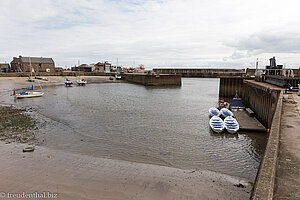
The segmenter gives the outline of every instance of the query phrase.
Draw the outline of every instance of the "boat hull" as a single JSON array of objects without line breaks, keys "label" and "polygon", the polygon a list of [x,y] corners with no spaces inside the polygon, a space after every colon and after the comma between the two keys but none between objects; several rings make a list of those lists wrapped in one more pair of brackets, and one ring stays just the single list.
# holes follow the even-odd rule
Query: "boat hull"
[{"label": "boat hull", "polygon": [[79,80],[78,82],[77,80],[77,85],[79,86],[83,86],[88,83],[86,82],[88,81],[85,81]]},{"label": "boat hull", "polygon": [[219,117],[217,116],[213,116],[210,120],[210,126],[213,131],[217,133],[219,133],[223,131],[225,127],[224,124],[223,120]]},{"label": "boat hull", "polygon": [[239,125],[236,119],[230,116],[229,116],[225,118],[224,121],[224,125],[226,129],[229,133],[233,134],[237,133],[237,132],[239,129]]},{"label": "boat hull", "polygon": [[215,116],[220,116],[220,112],[217,108],[213,107],[209,109],[209,113],[211,117],[212,115],[212,117]]},{"label": "boat hull", "polygon": [[25,98],[28,98],[41,97],[45,94],[42,92],[29,92],[26,94],[17,94],[14,96],[18,99]]},{"label": "boat hull", "polygon": [[226,108],[222,108],[220,111],[221,115],[225,118],[229,116],[233,116],[233,114],[230,110]]}]

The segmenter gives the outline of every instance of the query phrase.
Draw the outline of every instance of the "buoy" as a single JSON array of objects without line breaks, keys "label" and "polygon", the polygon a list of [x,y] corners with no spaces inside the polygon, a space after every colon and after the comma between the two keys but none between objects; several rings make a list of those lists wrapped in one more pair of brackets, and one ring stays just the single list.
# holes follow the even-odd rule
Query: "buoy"
[{"label": "buoy", "polygon": [[271,132],[270,131],[270,129],[267,129],[267,133]]}]

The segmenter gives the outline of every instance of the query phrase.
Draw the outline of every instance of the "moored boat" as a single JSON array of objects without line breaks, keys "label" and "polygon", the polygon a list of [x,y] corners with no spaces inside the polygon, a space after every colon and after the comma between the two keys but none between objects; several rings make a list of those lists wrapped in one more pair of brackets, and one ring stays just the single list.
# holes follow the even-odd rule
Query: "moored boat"
[{"label": "moored boat", "polygon": [[230,109],[233,110],[244,110],[245,108],[245,107],[242,102],[242,99],[240,98],[233,98],[230,104]]},{"label": "moored boat", "polygon": [[216,116],[213,116],[210,120],[209,124],[210,124],[211,129],[215,132],[219,133],[223,131],[225,126],[224,127],[224,123],[223,121],[220,117]]},{"label": "moored boat", "polygon": [[225,127],[228,132],[233,134],[237,132],[239,129],[239,124],[236,119],[231,116],[229,116],[224,119],[224,123]]},{"label": "moored boat", "polygon": [[66,78],[65,85],[66,86],[70,86],[74,83],[68,78]]},{"label": "moored boat", "polygon": [[236,94],[235,96],[232,100],[229,107],[231,110],[244,110],[245,108],[244,104],[242,103],[242,99],[240,98],[239,97],[237,93],[237,92],[236,90]]},{"label": "moored boat", "polygon": [[39,92],[33,91],[33,84],[31,88],[22,88],[23,91],[19,93],[13,95],[15,95],[15,98],[19,99],[22,98],[27,98],[40,97],[44,95],[44,93],[43,92]]},{"label": "moored boat", "polygon": [[116,80],[121,80],[121,78],[122,78],[120,74],[116,74],[115,77]]},{"label": "moored boat", "polygon": [[209,112],[210,116],[219,116],[220,114],[220,112],[217,108],[213,107],[209,109]]},{"label": "moored boat", "polygon": [[37,97],[41,97],[45,94],[42,92],[36,92],[24,91],[26,92],[21,92],[17,94],[15,94],[15,96],[17,99],[24,98],[30,98]]},{"label": "moored boat", "polygon": [[[29,57],[30,67],[30,72],[31,70],[30,77],[29,76],[28,81],[32,82],[32,84],[31,88],[22,88],[22,90],[24,90],[19,93],[15,94],[15,90],[14,93],[14,97],[18,99],[24,98],[28,98],[41,97],[44,95],[44,92],[40,92],[34,91],[33,82],[36,82],[31,78],[32,76],[32,72],[35,70],[32,70],[31,61]],[[38,81],[37,81],[39,85],[41,90],[42,90],[42,87]]]},{"label": "moored boat", "polygon": [[230,110],[226,108],[222,108],[220,111],[221,114],[224,118],[229,116],[233,116],[233,114]]},{"label": "moored boat", "polygon": [[218,109],[227,108],[229,108],[229,103],[224,101],[224,100],[225,99],[221,98],[220,97],[219,101],[218,105],[219,103]]},{"label": "moored boat", "polygon": [[80,80],[77,80],[77,85],[82,86],[88,83],[87,82],[84,78]]}]

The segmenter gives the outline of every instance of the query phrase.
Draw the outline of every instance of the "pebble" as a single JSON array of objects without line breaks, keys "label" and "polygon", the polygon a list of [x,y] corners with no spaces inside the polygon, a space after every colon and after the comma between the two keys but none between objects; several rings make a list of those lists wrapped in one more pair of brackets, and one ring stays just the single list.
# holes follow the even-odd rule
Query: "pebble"
[{"label": "pebble", "polygon": [[34,146],[29,146],[25,148],[24,147],[23,152],[33,152],[35,150]]}]

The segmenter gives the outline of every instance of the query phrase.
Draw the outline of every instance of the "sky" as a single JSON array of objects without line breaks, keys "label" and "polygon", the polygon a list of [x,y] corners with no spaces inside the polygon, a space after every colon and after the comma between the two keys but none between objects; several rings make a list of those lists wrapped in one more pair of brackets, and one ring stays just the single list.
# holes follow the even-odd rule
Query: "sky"
[{"label": "sky", "polygon": [[275,56],[278,64],[282,64],[289,68],[300,68],[300,30],[299,26],[300,18],[300,0],[253,0],[249,1],[237,0],[0,0],[0,63],[11,62],[13,57],[23,56],[44,57],[53,57],[56,66],[70,67],[76,64],[88,64],[106,61],[128,67],[142,64],[148,69],[161,67],[184,68],[254,68],[257,57],[260,69],[269,63],[269,58]]}]

